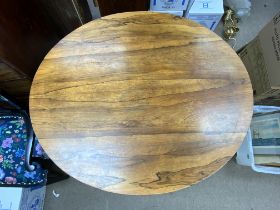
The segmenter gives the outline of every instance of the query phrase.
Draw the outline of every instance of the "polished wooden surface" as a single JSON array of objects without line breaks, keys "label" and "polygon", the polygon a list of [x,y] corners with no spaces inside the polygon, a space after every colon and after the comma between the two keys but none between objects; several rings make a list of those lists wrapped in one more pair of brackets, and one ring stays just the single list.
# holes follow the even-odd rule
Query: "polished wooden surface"
[{"label": "polished wooden surface", "polygon": [[169,15],[147,12],[115,14],[86,24],[65,37],[47,55],[38,70],[32,85],[30,99],[30,110],[33,126],[40,141],[47,153],[61,169],[82,182],[107,191],[125,194],[154,194],[170,192],[192,185],[214,173],[220,168],[233,156],[243,139],[250,123],[252,112],[252,90],[248,75],[238,56],[222,39],[204,27],[184,19]]}]

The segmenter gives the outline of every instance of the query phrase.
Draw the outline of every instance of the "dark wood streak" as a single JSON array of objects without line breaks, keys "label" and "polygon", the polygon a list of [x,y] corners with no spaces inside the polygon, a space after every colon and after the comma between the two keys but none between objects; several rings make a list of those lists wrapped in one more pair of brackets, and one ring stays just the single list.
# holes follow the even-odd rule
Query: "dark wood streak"
[{"label": "dark wood streak", "polygon": [[178,186],[185,186],[186,184],[191,185],[195,184],[197,179],[204,179],[206,175],[213,173],[213,170],[217,169],[217,167],[219,167],[221,163],[227,162],[232,157],[225,157],[225,158],[218,160],[216,160],[207,165],[207,167],[203,166],[204,167],[196,167],[188,168],[173,172],[167,171],[158,172],[156,175],[157,176],[157,180],[155,180],[149,183],[145,183],[137,182],[139,183],[134,183],[135,185],[139,185],[146,188],[152,189],[156,189],[163,188],[167,186],[177,187]]},{"label": "dark wood streak", "polygon": [[62,170],[84,183],[111,192],[136,195],[165,193],[184,188],[206,178],[222,167],[237,150],[245,135],[250,123],[252,112],[252,89],[248,75],[238,56],[222,39],[210,31],[193,22],[169,15],[146,12],[136,12],[113,15],[94,21],[79,28],[60,41],[48,54],[40,66],[33,81],[30,97],[30,110],[33,126],[40,142],[48,154]]}]

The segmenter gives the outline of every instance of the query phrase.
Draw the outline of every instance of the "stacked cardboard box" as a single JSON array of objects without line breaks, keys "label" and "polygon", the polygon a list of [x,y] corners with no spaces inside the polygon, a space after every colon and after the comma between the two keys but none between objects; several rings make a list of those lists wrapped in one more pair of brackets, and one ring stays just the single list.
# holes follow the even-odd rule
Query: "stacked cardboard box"
[{"label": "stacked cardboard box", "polygon": [[160,12],[163,13],[167,13],[182,17],[187,8],[190,8],[194,0],[150,0],[150,11]]},{"label": "stacked cardboard box", "polygon": [[242,49],[239,54],[241,58],[249,73],[255,95],[255,99],[256,103],[261,102],[269,105],[270,101],[273,105],[277,105],[277,100],[280,106],[280,11],[260,32],[257,37]]},{"label": "stacked cardboard box", "polygon": [[204,26],[210,29],[210,30],[214,30],[219,22],[224,13],[223,4],[223,0],[150,0],[150,11],[152,11],[172,14],[178,16],[184,17],[192,20],[199,23]]},{"label": "stacked cardboard box", "polygon": [[199,23],[204,26],[210,29],[210,30],[214,30],[218,24],[222,17],[224,13],[223,2],[223,0],[195,0],[189,11],[185,13],[185,17]]}]

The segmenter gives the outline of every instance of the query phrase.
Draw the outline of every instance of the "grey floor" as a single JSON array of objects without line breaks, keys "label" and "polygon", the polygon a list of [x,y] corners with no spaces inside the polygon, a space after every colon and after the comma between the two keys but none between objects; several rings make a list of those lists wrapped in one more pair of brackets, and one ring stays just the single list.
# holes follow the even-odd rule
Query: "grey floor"
[{"label": "grey floor", "polygon": [[[49,185],[47,189],[45,204],[46,210],[99,210],[190,210],[280,210],[280,176],[257,173],[252,171],[249,167],[239,166],[234,161],[230,161],[226,166],[214,175],[207,179],[191,187],[174,193],[152,196],[127,196],[110,193],[99,190],[80,183],[72,178],[55,184]],[[57,199],[53,194],[53,190],[60,195]]]},{"label": "grey floor", "polygon": [[[276,13],[280,11],[280,0],[252,0],[252,6],[251,13],[249,16],[241,18],[237,26],[241,29],[240,30],[236,37],[236,43],[235,48],[236,52],[238,50],[249,42],[253,39],[255,38],[258,33],[265,25],[267,23],[273,18]],[[215,31],[217,34],[222,35],[223,28],[223,24],[221,22],[218,26]],[[230,45],[233,46],[233,44],[231,41]]]},{"label": "grey floor", "polygon": [[[230,161],[227,165],[214,175],[198,184],[186,189],[173,193],[154,196],[127,196],[109,193],[87,186],[71,178],[67,180],[54,184],[48,186],[47,189],[45,203],[45,210],[114,210],[188,210],[280,210],[280,176],[264,174],[253,172],[250,168],[237,165],[234,161]],[[252,0],[253,7],[250,16],[242,19],[239,24],[240,32],[237,37],[237,43],[235,49],[237,50],[245,44],[252,40],[260,30],[280,9],[280,0]],[[222,34],[222,28],[220,24],[216,31],[218,34]],[[57,199],[53,194],[53,190],[60,195]]]}]

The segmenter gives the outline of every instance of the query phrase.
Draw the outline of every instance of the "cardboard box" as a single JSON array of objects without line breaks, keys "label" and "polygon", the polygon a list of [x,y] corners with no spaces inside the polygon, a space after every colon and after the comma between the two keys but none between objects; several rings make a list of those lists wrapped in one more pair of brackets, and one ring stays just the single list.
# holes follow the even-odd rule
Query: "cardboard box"
[{"label": "cardboard box", "polygon": [[189,0],[150,0],[150,10],[153,11],[161,11],[165,10],[181,11],[186,10]]},{"label": "cardboard box", "polygon": [[210,29],[210,30],[214,30],[218,24],[222,17],[224,13],[223,4],[223,0],[195,0],[189,11],[190,12],[186,12],[185,17],[199,23],[200,24]]},{"label": "cardboard box", "polygon": [[183,12],[185,11],[155,11],[153,12],[165,13],[170,14],[181,17],[183,16]]},{"label": "cardboard box", "polygon": [[44,186],[41,186],[37,187],[22,188],[18,187],[0,187],[0,209],[7,210],[31,210],[29,209],[43,210],[44,202],[46,187]]},{"label": "cardboard box", "polygon": [[239,52],[239,55],[247,69],[250,76],[255,96],[256,101],[271,97],[280,99],[280,11],[260,32],[256,38],[252,41],[244,48]]},{"label": "cardboard box", "polygon": [[189,11],[193,5],[193,2],[194,4],[195,0],[189,0],[186,10],[185,15],[186,17],[189,13]]}]

